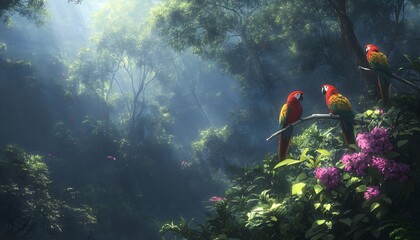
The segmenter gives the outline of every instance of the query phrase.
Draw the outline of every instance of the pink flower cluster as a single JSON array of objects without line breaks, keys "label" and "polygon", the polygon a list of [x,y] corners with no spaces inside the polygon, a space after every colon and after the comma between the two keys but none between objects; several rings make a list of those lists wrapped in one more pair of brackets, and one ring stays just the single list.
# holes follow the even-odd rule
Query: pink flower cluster
[{"label": "pink flower cluster", "polygon": [[410,167],[409,165],[402,163],[398,163],[394,161],[385,159],[380,157],[373,157],[372,160],[371,166],[381,172],[384,177],[385,180],[390,179],[399,179],[401,183],[402,182],[405,182],[408,178]]},{"label": "pink flower cluster", "polygon": [[320,180],[321,183],[325,185],[327,189],[329,189],[337,187],[340,183],[340,175],[338,169],[334,167],[319,167],[315,169],[314,174],[316,178]]},{"label": "pink flower cluster", "polygon": [[379,187],[377,186],[369,186],[368,188],[367,186],[367,189],[364,193],[364,198],[368,201],[374,198],[375,198],[379,197],[380,193],[381,193]]},{"label": "pink flower cluster", "polygon": [[181,162],[181,166],[182,168],[186,168],[191,166],[191,163],[190,162],[186,160],[182,160]]},{"label": "pink flower cluster", "polygon": [[380,128],[376,127],[370,132],[362,133],[358,134],[356,139],[359,147],[364,153],[378,154],[392,150],[392,145],[389,136],[388,129],[386,128]]},{"label": "pink flower cluster", "polygon": [[212,196],[209,200],[211,202],[219,202],[225,200],[225,198],[220,197],[216,196]]},{"label": "pink flower cluster", "polygon": [[344,169],[349,172],[351,171],[356,173],[356,175],[360,176],[364,176],[371,161],[371,157],[365,153],[361,152],[362,153],[344,154],[341,160],[345,165]]}]

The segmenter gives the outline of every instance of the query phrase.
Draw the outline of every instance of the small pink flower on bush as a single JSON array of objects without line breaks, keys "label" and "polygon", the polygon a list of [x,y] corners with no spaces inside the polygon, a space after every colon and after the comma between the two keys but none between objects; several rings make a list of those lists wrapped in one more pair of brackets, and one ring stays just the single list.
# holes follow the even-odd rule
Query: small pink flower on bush
[{"label": "small pink flower on bush", "polygon": [[190,162],[186,160],[182,160],[181,162],[181,166],[182,168],[186,168],[191,166],[191,163]]},{"label": "small pink flower on bush", "polygon": [[368,189],[364,192],[364,198],[368,201],[374,198],[375,198],[379,197],[380,193],[380,190],[378,186],[370,186],[366,188]]},{"label": "small pink flower on bush", "polygon": [[325,185],[327,189],[329,189],[337,187],[340,183],[340,177],[338,169],[334,167],[319,167],[315,169],[314,174],[316,178],[320,180],[321,183]]},{"label": "small pink flower on bush", "polygon": [[376,108],[374,112],[379,115],[383,115],[384,114],[384,110],[379,108],[377,110]]},{"label": "small pink flower on bush", "polygon": [[399,179],[400,181],[401,182],[405,182],[408,178],[410,167],[409,165],[402,163],[398,163],[394,161],[379,157],[373,157],[372,161],[371,166],[379,171],[383,176],[385,180]]},{"label": "small pink flower on bush", "polygon": [[212,197],[208,200],[211,202],[219,202],[223,200],[224,200],[226,199],[221,197],[215,196]]},{"label": "small pink flower on bush", "polygon": [[344,154],[341,160],[343,164],[345,164],[344,170],[351,172],[355,172],[357,176],[364,176],[369,165],[371,161],[371,157],[369,156],[365,153],[355,153],[351,154]]},{"label": "small pink flower on bush", "polygon": [[392,150],[392,145],[390,140],[389,137],[388,129],[386,128],[381,128],[375,127],[371,132],[367,132],[358,134],[356,139],[359,147],[364,153],[379,154]]}]

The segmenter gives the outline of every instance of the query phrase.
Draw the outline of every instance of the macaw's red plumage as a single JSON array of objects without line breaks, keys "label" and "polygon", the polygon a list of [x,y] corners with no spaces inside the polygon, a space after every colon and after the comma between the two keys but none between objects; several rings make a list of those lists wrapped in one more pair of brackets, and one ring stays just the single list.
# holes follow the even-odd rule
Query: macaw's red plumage
[{"label": "macaw's red plumage", "polygon": [[[300,101],[303,100],[303,91],[295,91],[290,93],[287,99],[287,101],[283,106],[280,112],[279,117],[279,128],[282,129],[286,127],[290,124],[297,121],[301,118],[303,110],[302,105],[301,107]],[[286,157],[290,143],[293,128],[289,126],[289,128],[280,134],[280,137],[278,151],[279,161],[284,160]]]},{"label": "macaw's red plumage", "polygon": [[383,103],[387,104],[389,100],[389,95],[392,72],[386,55],[381,52],[378,47],[372,44],[366,44],[365,48],[367,60],[371,68],[377,72],[378,84],[379,89]]},{"label": "macaw's red plumage", "polygon": [[352,110],[351,104],[347,98],[340,94],[334,86],[330,85],[322,85],[322,93],[326,95],[326,103],[330,112],[335,115],[341,116],[341,126],[344,137],[344,140],[347,145],[356,143],[355,139],[354,128],[354,118],[355,116]]}]

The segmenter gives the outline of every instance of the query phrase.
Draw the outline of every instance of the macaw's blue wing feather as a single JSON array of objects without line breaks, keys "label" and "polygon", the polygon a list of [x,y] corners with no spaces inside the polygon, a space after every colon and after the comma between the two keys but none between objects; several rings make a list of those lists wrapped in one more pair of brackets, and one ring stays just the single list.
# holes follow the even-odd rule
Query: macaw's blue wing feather
[{"label": "macaw's blue wing feather", "polygon": [[287,155],[290,144],[290,142],[292,135],[293,127],[290,127],[280,134],[280,137],[278,151],[279,160],[281,161],[285,159]]},{"label": "macaw's blue wing feather", "polygon": [[351,144],[355,144],[356,142],[354,131],[354,126],[353,119],[351,119],[351,121],[346,120],[342,120],[341,123],[341,127],[343,134],[345,143],[347,146]]}]

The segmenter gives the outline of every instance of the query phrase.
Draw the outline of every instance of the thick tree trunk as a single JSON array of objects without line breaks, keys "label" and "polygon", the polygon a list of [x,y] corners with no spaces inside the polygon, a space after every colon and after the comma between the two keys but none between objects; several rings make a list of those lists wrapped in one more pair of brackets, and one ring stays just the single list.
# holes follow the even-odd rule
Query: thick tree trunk
[{"label": "thick tree trunk", "polygon": [[[346,4],[348,0],[327,0],[333,8],[338,17],[340,21],[340,27],[342,36],[345,41],[346,45],[350,48],[356,60],[357,66],[369,67],[364,51],[360,45],[358,41],[354,32],[353,25],[350,19],[347,14]],[[364,81],[366,85],[370,88],[375,88],[375,74],[365,71],[361,73]]]}]

